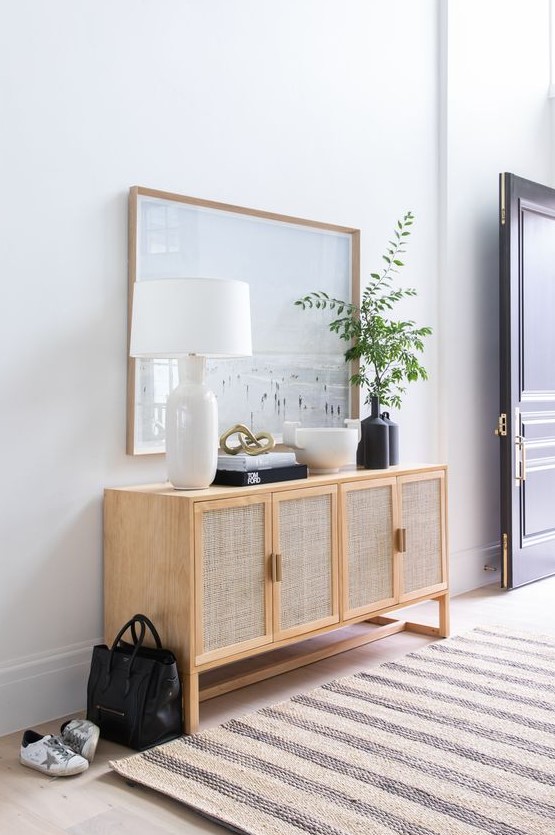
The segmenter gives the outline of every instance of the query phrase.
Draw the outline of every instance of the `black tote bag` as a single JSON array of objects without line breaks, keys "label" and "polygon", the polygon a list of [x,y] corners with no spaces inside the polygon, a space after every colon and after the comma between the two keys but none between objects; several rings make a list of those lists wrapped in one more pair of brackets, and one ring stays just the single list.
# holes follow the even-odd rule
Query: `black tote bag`
[{"label": "black tote bag", "polygon": [[[140,751],[171,740],[182,734],[182,690],[174,654],[163,648],[159,635],[153,624],[145,615],[136,614],[121,628],[111,647],[103,644],[94,646],[87,689],[87,718],[99,726],[101,737]],[[156,646],[148,647],[143,645],[147,628],[153,636]],[[132,642],[121,641],[128,629],[131,633]]]}]

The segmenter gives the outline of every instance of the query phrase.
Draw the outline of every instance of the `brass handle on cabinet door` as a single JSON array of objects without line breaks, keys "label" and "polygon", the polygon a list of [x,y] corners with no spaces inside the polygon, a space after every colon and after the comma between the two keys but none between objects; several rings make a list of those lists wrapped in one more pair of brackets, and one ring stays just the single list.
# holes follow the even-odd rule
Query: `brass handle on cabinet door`
[{"label": "brass handle on cabinet door", "polygon": [[272,553],[271,558],[272,580],[274,583],[282,581],[282,555],[279,553]]},{"label": "brass handle on cabinet door", "polygon": [[399,552],[404,553],[406,552],[406,528],[399,528],[398,531],[398,548]]}]

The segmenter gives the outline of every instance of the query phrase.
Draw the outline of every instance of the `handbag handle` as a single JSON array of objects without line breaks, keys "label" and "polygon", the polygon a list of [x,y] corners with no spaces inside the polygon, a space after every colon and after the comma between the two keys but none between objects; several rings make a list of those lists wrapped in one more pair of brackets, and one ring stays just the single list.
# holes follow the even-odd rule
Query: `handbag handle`
[{"label": "handbag handle", "polygon": [[[134,647],[127,672],[125,694],[127,695],[129,688],[129,680],[136,656],[143,643],[147,626],[151,632],[158,649],[162,648],[161,639],[155,627],[148,617],[142,614],[136,614],[121,628],[115,638],[110,651],[106,674],[106,679],[108,683],[111,674],[113,659],[116,649],[121,639],[127,630],[130,629],[133,637]],[[140,633],[137,637],[136,624],[140,624]]]},{"label": "handbag handle", "polygon": [[136,614],[130,621],[132,637],[133,637],[133,643],[138,643],[136,632],[135,623],[140,622],[148,627],[155,641],[157,649],[162,649],[162,643],[159,634],[151,620],[146,615],[140,614]]},{"label": "handbag handle", "polygon": [[[144,640],[146,627],[148,627],[153,637],[158,649],[162,649],[162,643],[159,634],[151,620],[145,615],[138,613],[133,616],[119,631],[114,640],[111,649],[114,650],[127,630],[131,629],[133,644],[141,646]],[[141,628],[141,632],[140,637],[137,637],[136,628],[136,624],[140,624]]]}]

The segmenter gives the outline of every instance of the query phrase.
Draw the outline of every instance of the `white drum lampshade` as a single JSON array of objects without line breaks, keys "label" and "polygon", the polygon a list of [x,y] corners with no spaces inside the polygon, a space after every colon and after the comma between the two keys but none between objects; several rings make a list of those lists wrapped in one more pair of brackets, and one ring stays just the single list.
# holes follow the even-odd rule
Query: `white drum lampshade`
[{"label": "white drum lampshade", "polygon": [[237,280],[206,278],[173,278],[138,281],[134,285],[130,349],[131,357],[156,358],[178,358],[179,384],[169,395],[166,410],[166,451],[169,481],[178,489],[206,488],[215,478],[219,440],[217,405],[215,396],[204,383],[205,357],[235,357],[252,355],[252,349],[249,284]]}]

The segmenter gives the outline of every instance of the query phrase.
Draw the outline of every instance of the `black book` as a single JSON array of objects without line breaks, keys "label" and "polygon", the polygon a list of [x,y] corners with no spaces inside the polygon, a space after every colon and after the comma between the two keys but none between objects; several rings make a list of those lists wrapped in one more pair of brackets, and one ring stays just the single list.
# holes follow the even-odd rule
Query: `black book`
[{"label": "black book", "polygon": [[307,465],[297,464],[288,466],[267,468],[244,472],[246,471],[218,469],[213,483],[222,485],[233,486],[249,486],[275,482],[307,478],[308,472]]}]

